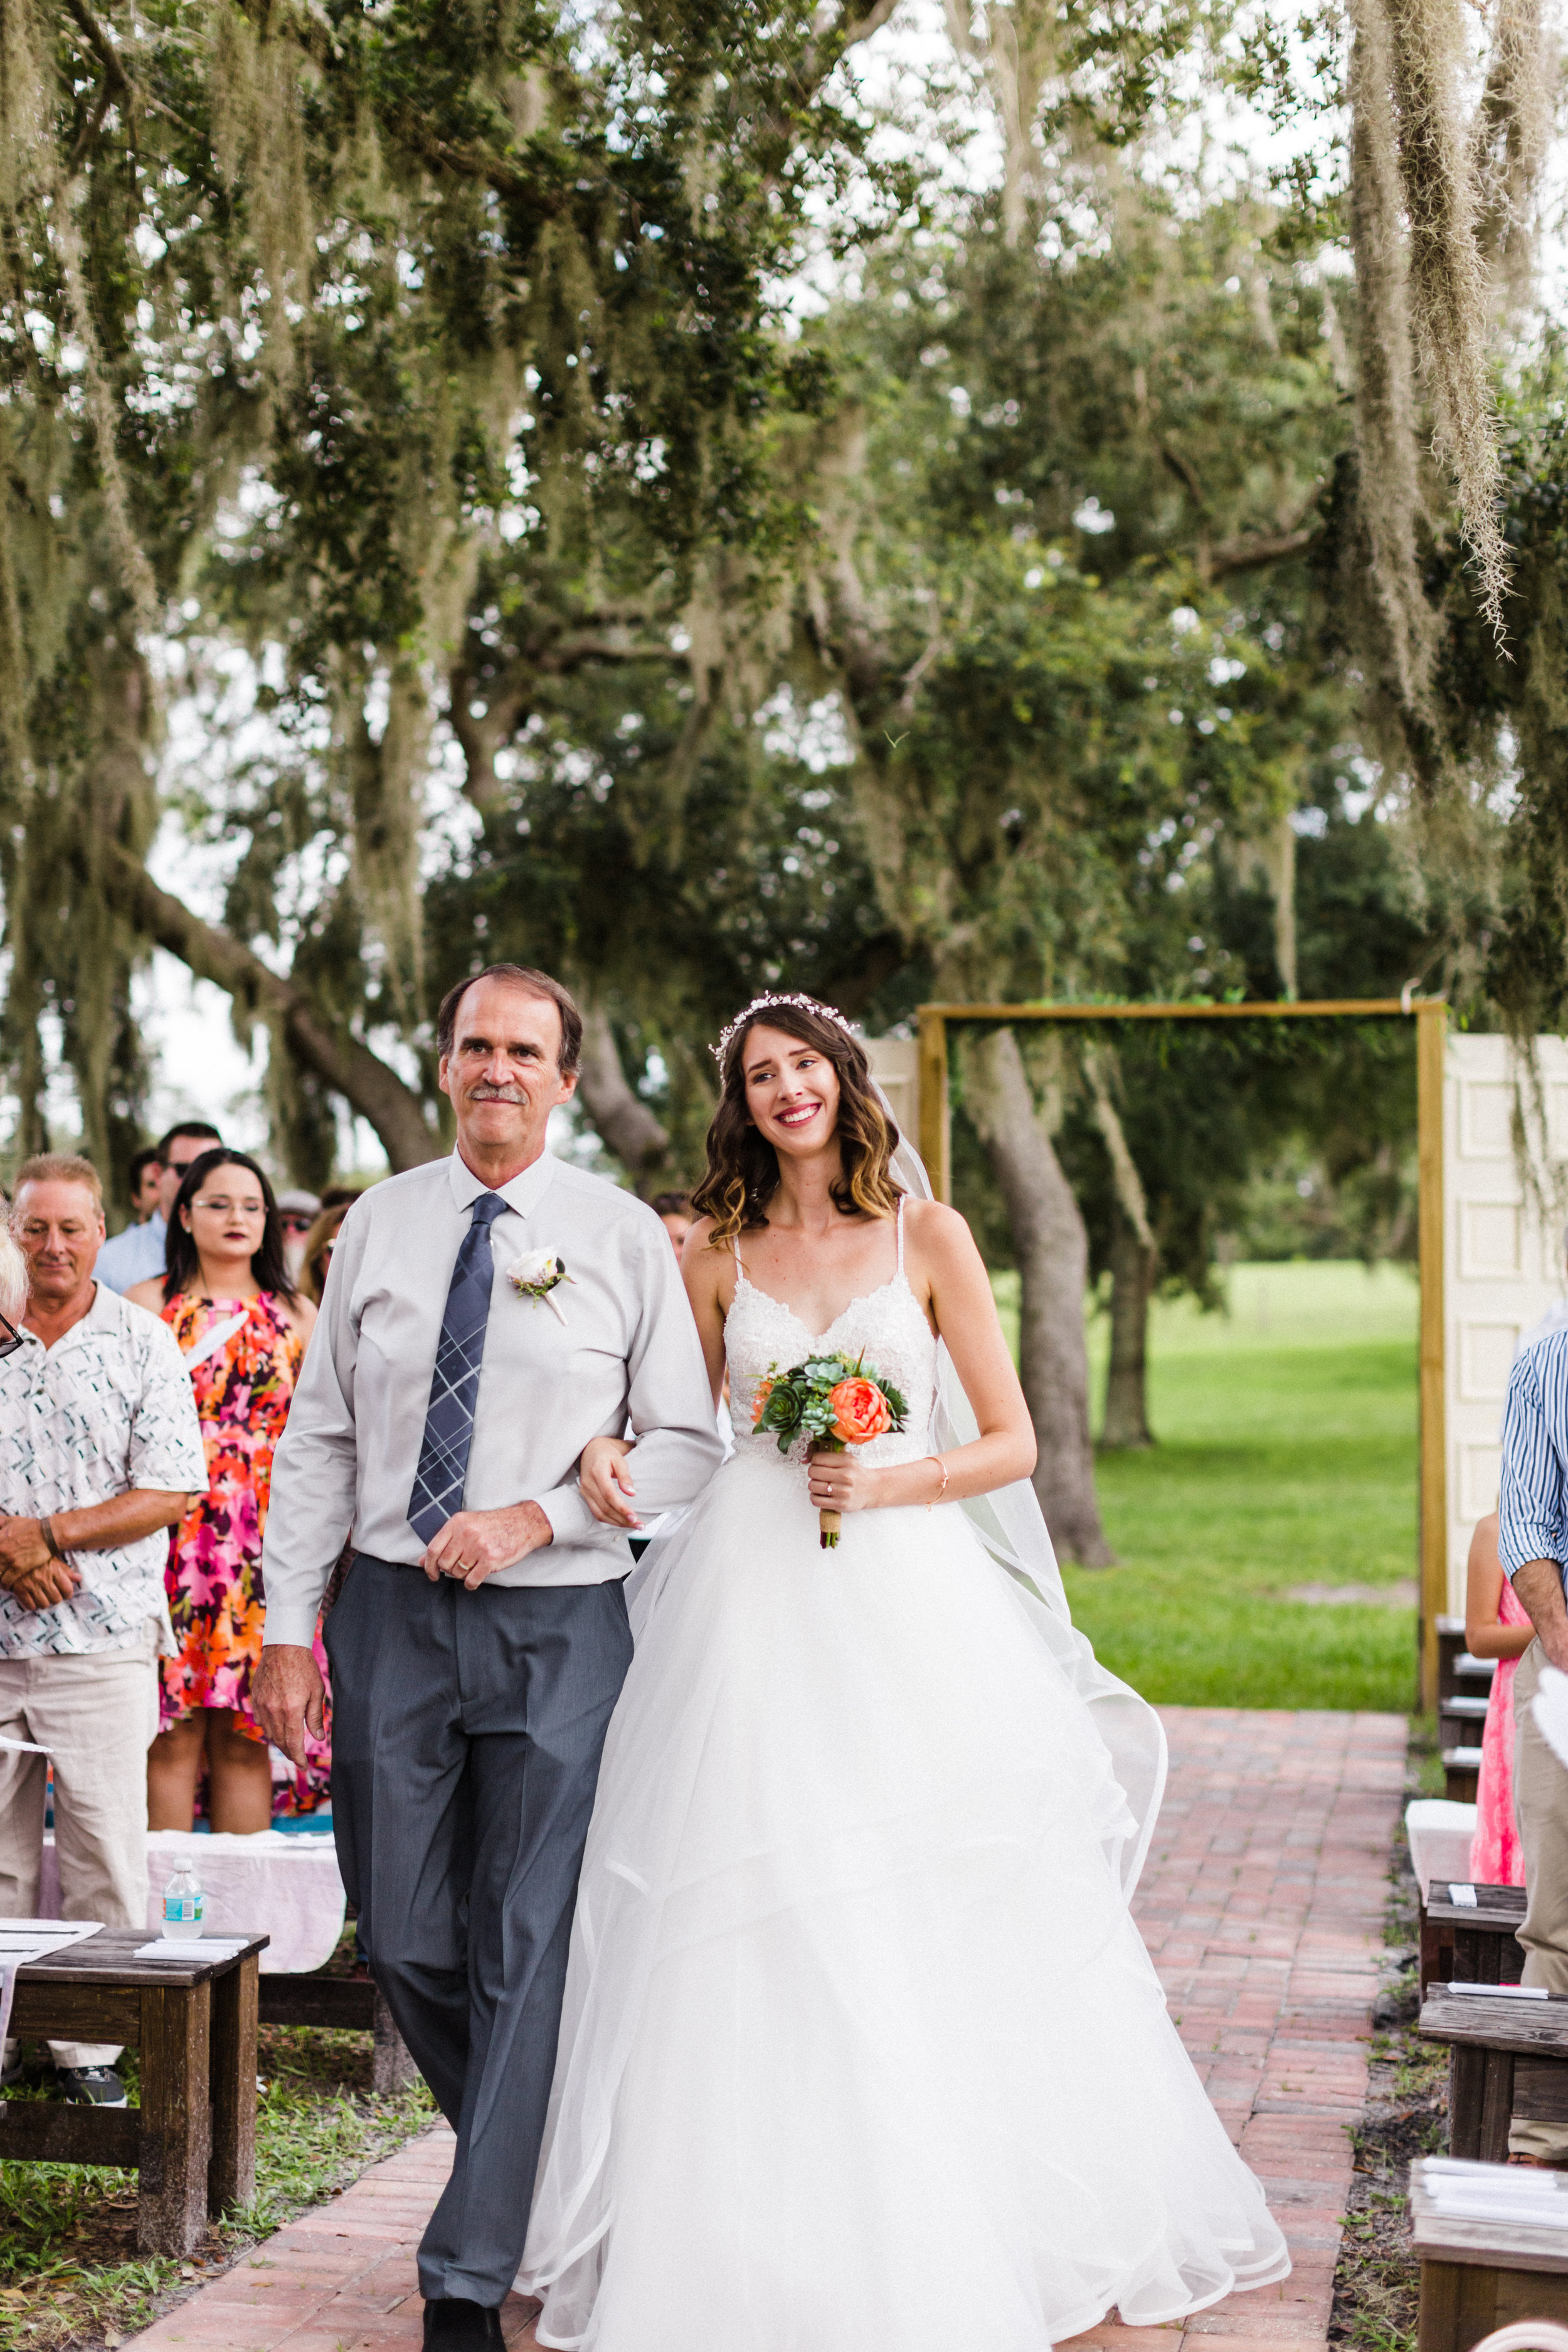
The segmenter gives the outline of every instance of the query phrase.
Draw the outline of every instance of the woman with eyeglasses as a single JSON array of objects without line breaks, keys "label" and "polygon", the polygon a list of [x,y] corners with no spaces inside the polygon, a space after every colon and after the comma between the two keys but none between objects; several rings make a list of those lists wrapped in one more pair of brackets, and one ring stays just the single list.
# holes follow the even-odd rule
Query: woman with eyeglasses
[{"label": "woman with eyeglasses", "polygon": [[289,1279],[279,1215],[268,1181],[253,1159],[219,1147],[195,1160],[183,1181],[168,1224],[165,1278],[139,1285],[126,1296],[168,1322],[189,1366],[206,1453],[210,1486],[173,1535],[166,1585],[179,1655],[163,1662],[161,1730],[149,1753],[149,1816],[153,1830],[190,1830],[204,1768],[213,1831],[252,1832],[268,1828],[275,1811],[313,1811],[329,1777],[326,1742],[275,1801],[268,1746],[250,1710],[250,1684],[260,1657],[264,1608],[261,1555],[274,1451],[286,1419],[316,1310]]}]

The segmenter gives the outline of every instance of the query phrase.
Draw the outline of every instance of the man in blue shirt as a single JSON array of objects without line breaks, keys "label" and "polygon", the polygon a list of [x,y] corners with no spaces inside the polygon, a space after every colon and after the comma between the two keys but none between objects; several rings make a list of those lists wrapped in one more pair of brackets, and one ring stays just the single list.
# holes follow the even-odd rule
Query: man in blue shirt
[{"label": "man in blue shirt", "polygon": [[160,1140],[155,1150],[161,1171],[156,1209],[145,1223],[130,1226],[101,1246],[96,1264],[96,1278],[121,1295],[139,1282],[163,1276],[167,1222],[184,1175],[196,1159],[221,1140],[218,1130],[209,1123],[195,1120],[177,1123]]},{"label": "man in blue shirt", "polygon": [[[1568,1994],[1568,1775],[1534,1722],[1531,1704],[1544,1663],[1568,1673],[1568,1328],[1557,1328],[1520,1351],[1510,1375],[1503,1420],[1499,1547],[1502,1565],[1537,1636],[1520,1662],[1512,1688],[1515,1715],[1514,1803],[1525,1864],[1528,1911],[1518,1936],[1526,1951],[1524,1982]],[[1568,2161],[1568,2126],[1515,2121],[1510,2131],[1510,2154],[1550,2162]]]}]

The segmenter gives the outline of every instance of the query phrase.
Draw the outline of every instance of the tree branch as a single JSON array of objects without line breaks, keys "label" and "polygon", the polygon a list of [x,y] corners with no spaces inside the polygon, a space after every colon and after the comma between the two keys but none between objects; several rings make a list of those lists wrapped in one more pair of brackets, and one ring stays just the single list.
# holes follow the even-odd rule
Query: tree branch
[{"label": "tree branch", "polygon": [[[481,142],[444,140],[422,115],[408,107],[387,107],[384,118],[388,128],[431,168],[487,184],[502,196],[526,201],[542,217],[552,217],[566,209],[577,184],[518,169],[517,165]],[[587,193],[597,193],[600,184],[595,182]]]},{"label": "tree branch", "polygon": [[1152,1271],[1157,1258],[1157,1245],[1148,1219],[1146,1195],[1115,1104],[1100,1048],[1090,1044],[1084,1049],[1082,1057],[1093,1100],[1095,1119],[1106,1147],[1119,1205]]},{"label": "tree branch", "polygon": [[373,1126],[395,1172],[439,1157],[443,1148],[426,1122],[421,1099],[392,1068],[349,1032],[325,1021],[288,980],[275,973],[241,942],[205,921],[154,882],[132,854],[112,842],[102,850],[91,877],[113,907],[199,977],[211,980],[243,1007],[255,1009],[277,1022],[296,1056]]},{"label": "tree branch", "polygon": [[1221,543],[1208,549],[1200,560],[1204,576],[1210,582],[1299,555],[1308,550],[1322,534],[1324,525],[1320,521],[1276,535],[1260,535]]},{"label": "tree branch", "polygon": [[1164,443],[1160,443],[1160,456],[1164,465],[1185,488],[1200,513],[1207,512],[1208,502],[1195,468],[1184,454]]},{"label": "tree branch", "polygon": [[580,1096],[600,1137],[635,1176],[646,1174],[664,1160],[670,1140],[661,1123],[630,1087],[622,1066],[608,1016],[600,1005],[584,1006],[579,1086]]},{"label": "tree branch", "polygon": [[868,38],[889,20],[899,0],[872,0],[872,5],[859,16],[845,26],[839,35],[840,52]]},{"label": "tree branch", "polygon": [[185,134],[205,146],[205,135],[132,78],[118,50],[84,0],[67,0],[67,7],[89,47],[103,68],[106,89],[116,91],[132,107],[146,107],[168,119]]}]

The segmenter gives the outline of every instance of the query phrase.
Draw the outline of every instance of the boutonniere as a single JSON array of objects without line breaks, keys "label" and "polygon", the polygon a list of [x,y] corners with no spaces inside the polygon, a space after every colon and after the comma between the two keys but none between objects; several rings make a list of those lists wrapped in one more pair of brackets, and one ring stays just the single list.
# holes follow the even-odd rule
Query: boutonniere
[{"label": "boutonniere", "polygon": [[516,1259],[506,1270],[508,1278],[521,1296],[547,1303],[564,1328],[566,1319],[560,1304],[553,1294],[560,1284],[573,1282],[559,1252],[547,1248],[527,1253]]}]

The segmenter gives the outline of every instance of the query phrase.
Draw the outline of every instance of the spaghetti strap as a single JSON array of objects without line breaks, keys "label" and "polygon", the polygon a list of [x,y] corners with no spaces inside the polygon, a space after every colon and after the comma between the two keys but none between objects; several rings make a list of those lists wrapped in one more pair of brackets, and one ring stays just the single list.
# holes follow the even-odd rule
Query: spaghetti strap
[{"label": "spaghetti strap", "polygon": [[896,1230],[897,1250],[896,1277],[904,1275],[904,1227],[903,1221],[906,1195],[900,1193],[896,1213]]},{"label": "spaghetti strap", "polygon": [[732,1235],[732,1246],[738,1280],[746,1280],[745,1272],[740,1251],[738,1233]]}]

